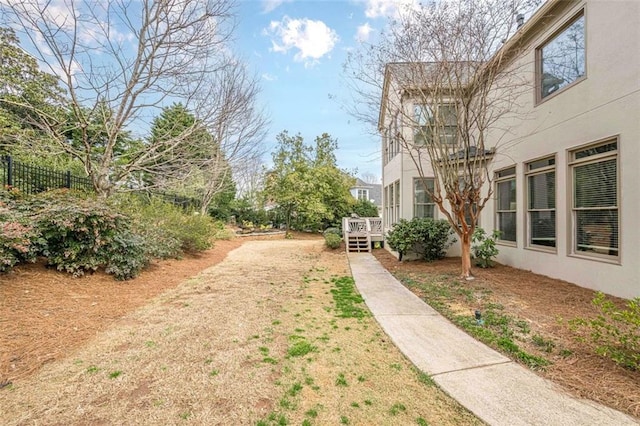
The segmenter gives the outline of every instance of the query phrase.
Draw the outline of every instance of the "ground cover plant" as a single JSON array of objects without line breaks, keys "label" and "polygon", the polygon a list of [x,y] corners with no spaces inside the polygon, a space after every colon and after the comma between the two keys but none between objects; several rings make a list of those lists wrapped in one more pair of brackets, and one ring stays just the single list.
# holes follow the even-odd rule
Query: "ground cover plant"
[{"label": "ground cover plant", "polygon": [[385,250],[374,250],[375,257],[409,289],[465,331],[544,377],[556,382],[575,395],[591,399],[640,418],[640,372],[617,364],[615,353],[610,350],[611,344],[621,349],[619,338],[630,344],[638,337],[637,315],[632,302],[608,296],[604,299],[599,299],[596,292],[565,282],[498,264],[491,268],[474,270],[475,281],[459,280],[459,258],[446,258],[435,262],[413,261],[400,262]]}]

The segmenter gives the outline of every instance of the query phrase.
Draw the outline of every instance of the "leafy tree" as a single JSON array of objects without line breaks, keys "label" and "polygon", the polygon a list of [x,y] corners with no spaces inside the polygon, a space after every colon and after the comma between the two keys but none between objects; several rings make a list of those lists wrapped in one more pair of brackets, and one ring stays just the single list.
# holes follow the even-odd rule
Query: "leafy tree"
[{"label": "leafy tree", "polygon": [[356,201],[352,208],[352,212],[356,214],[361,217],[378,217],[379,213],[378,208],[375,204],[368,200],[364,199],[361,199]]},{"label": "leafy tree", "polygon": [[[56,121],[63,112],[62,107],[65,101],[63,89],[59,86],[59,80],[54,76],[40,70],[36,59],[23,50],[15,33],[11,28],[0,28],[0,144],[3,151],[15,154],[21,151],[21,145],[28,141],[46,139],[46,134],[39,130],[47,120]],[[36,114],[32,111],[37,107],[43,114]]]},{"label": "leafy tree", "polygon": [[268,203],[274,204],[284,217],[287,231],[293,227],[298,229],[323,227],[331,223],[348,212],[351,202],[349,190],[354,180],[336,166],[334,151],[337,147],[337,142],[326,133],[316,138],[314,147],[305,145],[301,135],[290,136],[286,130],[277,136],[278,147],[272,155],[274,167],[267,175],[265,184],[264,195]]}]

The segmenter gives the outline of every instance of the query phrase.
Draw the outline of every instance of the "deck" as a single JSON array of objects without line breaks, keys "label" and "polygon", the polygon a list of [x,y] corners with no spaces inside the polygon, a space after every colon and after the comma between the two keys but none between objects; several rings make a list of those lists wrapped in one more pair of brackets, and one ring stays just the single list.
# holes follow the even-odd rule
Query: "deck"
[{"label": "deck", "polygon": [[380,242],[384,241],[384,237],[382,223],[382,218],[378,217],[369,217],[361,218],[345,217],[342,224],[343,234],[343,238],[345,242],[347,252],[370,252],[374,242]]}]

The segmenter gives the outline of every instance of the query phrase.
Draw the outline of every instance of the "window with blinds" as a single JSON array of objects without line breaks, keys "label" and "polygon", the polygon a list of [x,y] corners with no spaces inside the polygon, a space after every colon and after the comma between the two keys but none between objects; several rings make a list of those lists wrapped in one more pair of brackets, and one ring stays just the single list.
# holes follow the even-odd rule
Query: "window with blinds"
[{"label": "window with blinds", "polygon": [[619,213],[618,182],[618,160],[617,141],[607,141],[607,142],[571,152],[571,161],[570,165],[573,184],[572,216],[573,226],[573,251],[579,254],[619,258]]},{"label": "window with blinds", "polygon": [[495,173],[496,199],[496,227],[500,232],[499,240],[516,243],[516,168],[514,166]]},{"label": "window with blinds", "polygon": [[530,162],[525,165],[527,184],[527,227],[528,231],[527,244],[532,247],[549,248],[556,248],[556,187],[555,183],[556,173],[556,167],[555,156],[542,159]]},{"label": "window with blinds", "polygon": [[429,194],[429,192],[433,193],[434,189],[434,178],[413,178],[414,194],[414,211],[413,218],[434,218],[435,214],[435,204]]},{"label": "window with blinds", "polygon": [[457,132],[457,119],[455,106],[451,104],[432,105],[416,104],[414,107],[414,121],[415,125],[414,132],[414,145],[425,145],[431,143],[450,145],[456,144]]}]

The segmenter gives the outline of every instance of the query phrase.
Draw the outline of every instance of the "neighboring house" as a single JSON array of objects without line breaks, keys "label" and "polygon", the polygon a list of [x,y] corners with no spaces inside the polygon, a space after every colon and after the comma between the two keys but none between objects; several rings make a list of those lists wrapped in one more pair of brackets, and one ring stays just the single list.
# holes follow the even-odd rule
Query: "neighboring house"
[{"label": "neighboring house", "polygon": [[382,212],[382,184],[375,184],[367,183],[357,177],[356,180],[355,187],[354,185],[350,190],[351,194],[355,199],[359,200],[363,199],[371,202],[377,206],[379,217]]},{"label": "neighboring house", "polygon": [[[640,1],[548,0],[517,32],[502,49],[524,46],[509,66],[521,73],[528,89],[519,94],[518,102],[522,119],[501,123],[510,132],[500,141],[488,141],[489,168],[495,195],[481,213],[478,225],[487,230],[500,229],[498,262],[575,283],[581,286],[626,298],[640,297]],[[382,136],[383,168],[383,214],[385,232],[401,218],[425,217],[444,218],[420,184],[417,170],[397,137],[414,138],[414,129],[393,109],[395,104],[412,111],[411,99],[398,100],[406,94],[393,78],[403,64],[388,64],[385,76],[379,125]],[[555,52],[569,38],[572,43],[572,54]],[[423,168],[428,185],[433,186],[428,164]],[[556,53],[554,63],[546,62],[552,53]]]}]

